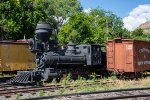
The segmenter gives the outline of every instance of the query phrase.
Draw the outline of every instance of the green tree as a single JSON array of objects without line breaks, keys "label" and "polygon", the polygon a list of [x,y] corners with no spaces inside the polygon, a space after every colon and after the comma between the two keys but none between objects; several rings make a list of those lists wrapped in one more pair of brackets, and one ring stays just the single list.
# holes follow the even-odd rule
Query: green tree
[{"label": "green tree", "polygon": [[144,34],[143,30],[141,29],[135,29],[135,30],[131,32],[131,38],[138,40],[148,40],[148,36],[149,38],[148,34]]},{"label": "green tree", "polygon": [[33,36],[36,24],[39,20],[43,18],[43,19],[46,18],[45,13],[42,8],[36,5],[35,1],[31,0],[6,0],[0,3],[0,25],[1,39],[22,39],[25,34],[26,38],[29,38]]},{"label": "green tree", "polygon": [[77,0],[37,0],[40,1],[39,4],[40,5],[41,5],[49,18],[50,19],[51,19],[53,25],[52,26],[55,30],[56,33],[58,33],[60,29],[67,19],[73,14],[77,12],[81,12],[82,10],[82,8],[80,2]]},{"label": "green tree", "polygon": [[109,34],[108,36],[110,40],[111,39],[117,37],[128,36],[128,34],[126,35],[127,32],[122,32],[125,30],[121,27],[123,27],[123,23],[121,19],[117,16],[111,12],[110,11],[106,12],[105,10],[98,8],[97,9],[93,9],[89,12],[91,13],[86,13],[80,12],[82,13],[77,13],[71,16],[68,21],[61,29],[58,35],[60,43],[65,44],[68,42],[70,36],[73,36],[76,43],[89,43],[104,44],[106,40],[106,30],[108,30]]},{"label": "green tree", "polygon": [[77,43],[81,42],[84,43],[88,43],[86,42],[90,43],[92,42],[91,39],[92,41],[91,37],[92,38],[91,34],[91,30],[90,26],[92,25],[90,25],[93,19],[92,16],[89,16],[82,12],[83,13],[77,13],[73,15],[69,18],[69,20],[63,27],[58,34],[58,38],[60,43],[65,44],[69,41],[70,37],[72,36],[76,44]]}]

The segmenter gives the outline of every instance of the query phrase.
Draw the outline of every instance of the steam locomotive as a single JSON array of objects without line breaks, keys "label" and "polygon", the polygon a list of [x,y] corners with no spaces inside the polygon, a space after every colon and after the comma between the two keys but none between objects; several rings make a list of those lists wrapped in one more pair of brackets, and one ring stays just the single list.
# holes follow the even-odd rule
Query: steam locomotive
[{"label": "steam locomotive", "polygon": [[94,45],[87,44],[75,45],[72,38],[70,40],[68,44],[67,45],[66,49],[61,49],[58,45],[57,41],[54,39],[55,40],[50,40],[50,38],[52,34],[52,29],[48,23],[44,22],[39,22],[36,27],[35,34],[34,38],[33,38],[29,44],[30,50],[31,52],[36,54],[36,68],[32,71],[22,71],[18,72],[18,75],[7,82],[16,83],[30,83],[39,82],[43,79],[46,81],[48,81],[53,78],[58,78],[67,73],[73,73],[77,75],[79,74],[83,74],[88,75],[89,73],[102,71],[102,69],[106,69],[104,67],[106,60],[106,53],[104,52],[102,52],[101,47],[100,45],[92,44]]}]

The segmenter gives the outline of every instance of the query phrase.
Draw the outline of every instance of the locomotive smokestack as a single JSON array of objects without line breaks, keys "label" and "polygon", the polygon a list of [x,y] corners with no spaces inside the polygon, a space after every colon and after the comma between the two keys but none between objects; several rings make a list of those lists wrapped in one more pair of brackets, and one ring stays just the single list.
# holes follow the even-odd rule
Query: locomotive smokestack
[{"label": "locomotive smokestack", "polygon": [[52,33],[52,30],[49,24],[48,23],[39,21],[38,25],[37,23],[35,34],[37,39],[42,40],[40,41],[45,42],[49,41],[49,39]]},{"label": "locomotive smokestack", "polygon": [[52,32],[52,30],[49,24],[45,22],[39,21],[39,22],[36,27],[35,34],[35,36],[29,44],[29,45],[31,52],[35,52],[33,53],[38,52],[42,52],[50,50],[49,49],[48,45],[50,36],[51,36]]}]

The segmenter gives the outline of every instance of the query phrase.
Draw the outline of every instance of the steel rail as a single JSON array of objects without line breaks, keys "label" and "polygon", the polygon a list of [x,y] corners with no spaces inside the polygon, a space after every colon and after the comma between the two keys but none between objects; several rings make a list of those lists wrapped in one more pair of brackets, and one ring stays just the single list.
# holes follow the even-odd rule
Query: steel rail
[{"label": "steel rail", "polygon": [[[45,86],[31,86],[33,87],[29,86],[27,86],[23,87],[25,86],[22,87],[18,86],[18,87],[14,85],[6,84],[2,84],[0,87],[1,87],[0,90],[0,96],[3,95],[3,96],[7,95],[5,96],[10,95],[17,93],[22,93],[26,92],[27,93],[34,92],[38,92],[40,90],[48,91],[55,92],[53,91],[57,90],[61,88],[65,88],[63,87],[70,89],[71,91],[72,87],[75,87],[81,86],[84,84],[78,84],[74,86],[70,85],[72,84],[67,84],[64,86],[60,84],[53,84]],[[92,84],[92,82],[84,82],[87,83],[83,85],[93,85],[100,84],[98,83],[101,81],[97,81],[95,84],[95,82]],[[113,82],[107,81],[105,82],[100,83],[102,84],[111,83]]]},{"label": "steel rail", "polygon": [[[93,94],[109,93],[117,92],[130,91],[135,91],[146,90],[150,90],[150,87],[146,88],[138,88],[124,89],[110,90],[106,91],[102,91],[88,92],[76,93],[70,94],[58,95],[48,96],[38,97],[32,98],[20,99],[23,100],[36,100],[49,99],[61,97],[74,96],[88,95]],[[108,100],[121,99],[130,98],[145,97],[149,97],[150,95],[150,94],[143,94],[141,95],[132,95],[128,96],[130,95],[126,96],[112,97],[105,98],[107,97],[103,98],[96,98],[93,100],[97,99],[98,100]]]},{"label": "steel rail", "polygon": [[142,95],[135,95],[125,96],[121,96],[111,97],[99,98],[87,99],[90,100],[94,100],[92,99],[97,100],[111,100],[124,99],[134,98],[145,97],[150,97],[150,94],[144,94]]}]

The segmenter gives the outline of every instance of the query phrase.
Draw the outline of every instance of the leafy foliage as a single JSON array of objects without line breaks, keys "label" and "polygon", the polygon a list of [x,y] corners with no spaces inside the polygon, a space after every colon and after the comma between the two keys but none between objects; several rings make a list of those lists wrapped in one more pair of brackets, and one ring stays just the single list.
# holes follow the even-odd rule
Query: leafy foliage
[{"label": "leafy foliage", "polygon": [[24,34],[27,38],[29,38],[34,35],[33,34],[35,29],[36,22],[37,23],[41,18],[45,18],[45,14],[44,11],[37,6],[35,6],[35,4],[33,0],[5,0],[5,2],[0,3],[0,12],[1,10],[0,16],[1,32],[1,39],[19,39],[23,38]]},{"label": "leafy foliage", "polygon": [[52,25],[56,33],[58,33],[60,28],[61,28],[64,22],[67,21],[68,17],[70,17],[73,13],[77,12],[81,12],[82,10],[82,8],[80,2],[77,0],[40,0],[38,1],[42,1],[38,4],[41,5],[49,18],[50,19],[52,20],[52,24],[54,25]]},{"label": "leafy foliage", "polygon": [[82,9],[82,8],[78,0],[4,0],[0,2],[0,12],[1,10],[0,17],[0,33],[1,40],[4,39],[22,39],[24,35],[28,38],[33,37],[34,32],[35,28],[36,25],[39,20],[45,20],[50,23],[52,27],[56,32],[57,33],[64,22],[65,21],[66,21],[69,16],[75,12],[81,11]]},{"label": "leafy foliage", "polygon": [[[65,24],[58,35],[58,39],[61,41],[63,42],[61,43],[67,43],[70,38],[70,36],[73,36],[73,38],[77,44],[78,41],[87,42],[85,41],[91,42],[90,39],[87,38],[90,38],[90,34],[91,32],[90,28],[90,24],[92,21],[91,17],[87,15],[84,13],[77,13],[72,16],[70,18],[67,24]],[[82,41],[81,39],[82,37]]]},{"label": "leafy foliage", "polygon": [[131,32],[131,36],[133,39],[140,40],[149,40],[150,36],[147,32],[147,34],[142,31],[144,30],[140,29],[137,29]]},{"label": "leafy foliage", "polygon": [[[110,39],[118,37],[128,38],[132,38],[140,40],[145,40],[145,39],[149,40],[150,36],[149,34],[145,34],[142,29],[137,29],[133,32],[129,32],[128,30],[123,28],[123,23],[121,19],[110,11],[106,11],[100,8],[93,9],[88,13],[84,13],[81,6],[80,2],[77,0],[1,0],[0,3],[0,40],[7,39],[11,39],[15,40],[18,39],[22,39],[24,35],[28,38],[29,38],[33,37],[36,25],[39,20],[45,20],[50,23],[52,28],[53,28],[55,33],[58,34],[59,43],[64,44],[68,43],[71,35],[76,43],[89,43],[104,44],[108,37],[109,40]],[[108,31],[108,35],[106,34]]]},{"label": "leafy foliage", "polygon": [[[68,21],[61,29],[58,35],[60,43],[65,44],[69,41],[70,36],[74,37],[75,43],[94,43],[98,44],[102,43],[104,44],[106,40],[106,31],[107,29],[109,33],[108,37],[111,39],[112,38],[126,36],[125,32],[124,34],[124,29],[121,27],[123,27],[123,23],[120,18],[116,16],[116,15],[109,11],[107,12],[102,9],[99,8],[95,9],[94,9],[89,13],[80,12],[82,13],[76,13],[71,16]],[[107,22],[109,23],[106,24],[106,22]],[[106,26],[107,25],[107,28]]]}]

